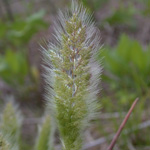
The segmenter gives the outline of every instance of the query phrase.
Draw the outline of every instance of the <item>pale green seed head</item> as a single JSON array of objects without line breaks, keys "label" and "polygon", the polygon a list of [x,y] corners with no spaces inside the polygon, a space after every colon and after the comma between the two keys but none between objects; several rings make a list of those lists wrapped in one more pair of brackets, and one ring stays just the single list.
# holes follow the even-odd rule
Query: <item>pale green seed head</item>
[{"label": "pale green seed head", "polygon": [[10,150],[10,146],[7,141],[2,135],[0,132],[0,150]]},{"label": "pale green seed head", "polygon": [[59,130],[62,143],[63,149],[68,150],[78,150],[82,148],[82,134],[85,127],[89,122],[89,121],[95,117],[98,109],[97,96],[96,96],[99,91],[98,87],[99,83],[99,78],[101,69],[96,60],[97,51],[100,49],[100,43],[99,32],[96,28],[87,10],[77,3],[72,0],[72,8],[64,13],[60,12],[59,17],[55,24],[55,38],[56,44],[49,43],[49,49],[44,51],[44,55],[46,62],[50,67],[46,67],[46,73],[45,77],[48,84],[47,87],[47,93],[46,97],[48,102],[53,111],[52,111],[57,125]]},{"label": "pale green seed head", "polygon": [[19,148],[19,142],[21,126],[22,118],[20,115],[20,114],[17,109],[12,103],[13,102],[10,102],[6,104],[4,111],[2,115],[2,119],[0,125],[0,129],[1,133],[5,139],[9,142],[10,148],[8,149],[13,150],[18,150]]}]

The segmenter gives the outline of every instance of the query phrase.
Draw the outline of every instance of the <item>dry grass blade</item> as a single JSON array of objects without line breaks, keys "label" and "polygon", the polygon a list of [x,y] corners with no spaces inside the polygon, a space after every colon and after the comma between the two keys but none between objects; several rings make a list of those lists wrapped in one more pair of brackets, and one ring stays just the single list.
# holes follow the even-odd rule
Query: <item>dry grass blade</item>
[{"label": "dry grass blade", "polygon": [[125,117],[118,130],[112,141],[107,150],[112,150],[114,146],[116,143],[117,139],[118,139],[120,134],[124,127],[132,112],[135,106],[139,99],[140,98],[136,98],[136,99],[133,103],[126,116]]}]

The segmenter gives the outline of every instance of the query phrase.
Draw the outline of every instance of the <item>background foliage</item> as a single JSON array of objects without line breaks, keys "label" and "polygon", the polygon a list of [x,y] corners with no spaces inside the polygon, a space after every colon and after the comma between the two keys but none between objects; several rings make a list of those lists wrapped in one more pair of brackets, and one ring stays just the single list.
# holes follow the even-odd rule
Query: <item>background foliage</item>
[{"label": "background foliage", "polygon": [[[149,121],[150,109],[149,110],[150,102],[150,37],[149,33],[150,29],[150,4],[149,0],[134,0],[130,1],[116,0],[82,0],[84,6],[88,7],[91,12],[94,12],[94,19],[101,31],[101,43],[104,44],[103,50],[97,58],[99,61],[103,56],[103,74],[99,88],[102,89],[99,96],[102,106],[100,119],[90,128],[86,132],[89,136],[85,136],[85,144],[101,137],[106,137],[115,132],[120,124],[123,117],[136,97],[140,97],[140,101],[128,123],[117,144],[115,149],[122,150],[130,149],[128,150],[150,150],[150,137],[148,133],[150,132],[150,126],[147,122]],[[42,38],[47,40],[52,36],[53,32],[51,28],[56,15],[59,8],[63,8],[70,5],[68,0],[57,1],[47,0],[32,1],[0,0],[0,111],[5,110],[3,114],[4,116],[6,113],[7,107],[17,107],[11,106],[10,102],[15,101],[18,105],[19,109],[24,117],[23,125],[21,127],[20,136],[18,144],[21,150],[33,149],[33,143],[39,140],[42,146],[44,142],[41,137],[45,135],[46,141],[49,137],[49,132],[46,133],[44,128],[49,126],[49,120],[44,119],[48,124],[44,123],[41,129],[41,133],[38,140],[37,135],[38,127],[41,122],[41,117],[44,116],[44,109],[45,103],[42,96],[44,93],[44,82],[41,76],[43,72],[40,65],[41,64],[40,45],[44,46]],[[91,148],[89,149],[103,149],[110,143],[109,139],[104,143]],[[5,139],[0,133],[0,139],[4,140],[5,146],[6,148],[10,147]],[[57,145],[60,143],[56,135],[55,144]],[[0,128],[2,125],[2,118],[0,121]],[[40,149],[40,145],[37,145],[37,149]],[[13,118],[14,126],[16,121]],[[147,125],[143,127],[143,122]],[[9,109],[10,113],[11,113],[12,109]],[[48,146],[44,148],[48,150]],[[5,108],[3,107],[7,104]]]}]

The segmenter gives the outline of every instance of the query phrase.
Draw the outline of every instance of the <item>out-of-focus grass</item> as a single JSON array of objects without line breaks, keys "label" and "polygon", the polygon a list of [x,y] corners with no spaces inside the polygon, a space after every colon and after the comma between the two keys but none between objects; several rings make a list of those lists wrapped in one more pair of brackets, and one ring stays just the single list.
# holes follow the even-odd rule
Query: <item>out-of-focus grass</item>
[{"label": "out-of-focus grass", "polygon": [[[27,92],[30,87],[32,87],[37,86],[35,80],[31,79],[37,77],[34,71],[38,69],[34,67],[29,63],[28,56],[28,44],[32,37],[38,32],[48,27],[48,25],[44,20],[43,18],[46,12],[42,11],[42,10],[28,17],[24,18],[21,16],[16,15],[14,21],[12,22],[8,21],[4,22],[0,21],[0,78],[7,84],[12,87],[15,86],[15,91],[19,94],[17,95],[28,95],[31,93]],[[23,96],[22,97],[21,99],[23,100]],[[39,42],[38,40],[37,43]],[[40,79],[35,79],[38,80]]]},{"label": "out-of-focus grass", "polygon": [[[141,121],[149,119],[148,117],[150,114],[149,110],[150,102],[150,56],[150,44],[144,47],[137,41],[124,34],[120,38],[117,45],[115,47],[111,47],[107,45],[104,46],[104,49],[100,57],[103,55],[104,72],[103,71],[102,81],[104,85],[104,89],[101,91],[102,95],[101,101],[103,109],[102,111],[110,113],[115,112],[121,113],[127,111],[135,98],[139,96],[140,100],[134,111],[132,116],[127,124],[126,129],[132,130],[132,128],[138,125]],[[48,25],[43,21],[44,13],[42,10],[30,16],[25,18],[17,15],[14,22],[6,21],[0,21],[0,78],[10,86],[15,88],[21,96],[20,100],[24,100],[24,97],[31,95],[37,92],[27,85],[32,85],[33,87],[37,87],[37,83],[33,82],[32,78],[36,78],[36,75],[31,77],[31,72],[37,73],[37,68],[33,68],[29,62],[27,56],[27,46],[30,41],[34,35],[43,29],[48,28]],[[144,10],[140,11],[134,7],[134,0],[127,8],[124,4],[124,1],[119,0],[120,4],[118,7],[110,7],[111,10],[113,10],[111,14],[107,15],[100,23],[101,30],[103,30],[102,26],[108,25],[113,28],[115,26],[117,32],[118,26],[124,26],[127,28],[133,27],[133,28],[137,27],[137,23],[135,17],[135,15],[139,14],[144,17],[148,17],[150,13],[149,8],[150,2],[149,0],[139,1],[144,6]],[[139,130],[135,131],[131,134],[123,135],[118,143],[119,148],[123,150],[129,149],[127,144],[130,143],[138,149],[140,146],[141,150],[144,146],[150,146],[149,141],[150,141],[149,134],[149,128],[138,131]],[[110,2],[110,0],[96,0],[92,1],[88,0],[82,0],[83,4],[91,10],[96,12],[100,10]],[[120,123],[120,119],[119,122],[116,118],[108,120],[108,127],[112,129],[112,130],[116,130]],[[32,146],[22,143],[21,148],[24,149],[32,149]],[[106,134],[105,129],[101,130],[107,126],[99,125],[100,132]],[[100,22],[97,19],[96,22]],[[33,4],[30,9],[34,6]]]},{"label": "out-of-focus grass", "polygon": [[[120,38],[117,45],[113,48],[108,47],[104,49],[101,55],[105,56],[104,57],[104,71],[102,79],[103,82],[106,87],[103,91],[102,104],[104,112],[117,112],[121,114],[123,112],[127,112],[135,98],[139,96],[140,100],[136,107],[130,120],[126,125],[126,129],[132,133],[124,135],[120,138],[122,138],[118,144],[121,149],[128,149],[128,142],[129,142],[136,147],[140,147],[142,143],[141,141],[149,146],[148,142],[149,138],[149,134],[144,136],[148,138],[145,138],[138,136],[146,131],[149,132],[149,129],[144,129],[139,131],[133,129],[142,122],[143,119],[149,119],[148,117],[149,113],[147,105],[150,105],[149,101],[150,97],[150,68],[150,47],[143,48],[139,42],[135,40],[128,37],[127,35],[123,34]],[[116,118],[109,121],[114,124],[114,128],[117,130],[119,123]],[[131,131],[134,130],[134,132]]]},{"label": "out-of-focus grass", "polygon": [[109,77],[105,75],[104,76],[106,82],[109,83],[112,88],[116,89],[120,88],[124,90],[127,90],[133,93],[138,93],[139,97],[140,96],[144,94],[147,93],[150,86],[150,75],[149,77],[150,71],[150,46],[147,46],[144,50],[138,41],[134,40],[123,34],[120,38],[118,45],[114,48],[106,48],[103,53],[105,58],[105,60],[104,58],[105,64],[104,68],[105,68]]}]

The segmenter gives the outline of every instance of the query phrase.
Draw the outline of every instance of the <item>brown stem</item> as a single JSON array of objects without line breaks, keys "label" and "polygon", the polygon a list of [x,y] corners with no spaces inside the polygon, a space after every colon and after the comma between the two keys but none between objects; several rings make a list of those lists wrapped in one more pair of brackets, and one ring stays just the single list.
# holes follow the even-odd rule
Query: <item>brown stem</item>
[{"label": "brown stem", "polygon": [[112,141],[107,150],[113,150],[113,148],[116,143],[117,139],[118,139],[120,134],[124,127],[131,114],[131,113],[133,110],[136,104],[139,99],[140,98],[136,98],[128,112],[120,126],[117,132]]}]

